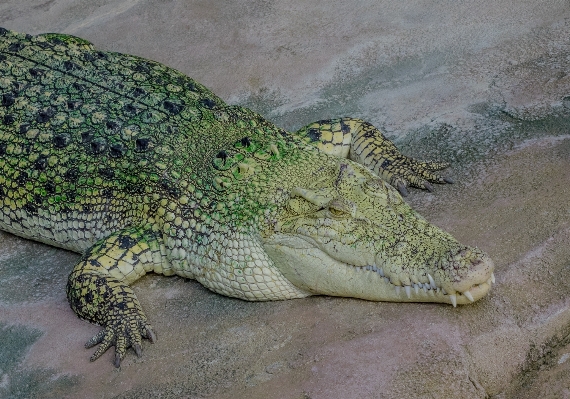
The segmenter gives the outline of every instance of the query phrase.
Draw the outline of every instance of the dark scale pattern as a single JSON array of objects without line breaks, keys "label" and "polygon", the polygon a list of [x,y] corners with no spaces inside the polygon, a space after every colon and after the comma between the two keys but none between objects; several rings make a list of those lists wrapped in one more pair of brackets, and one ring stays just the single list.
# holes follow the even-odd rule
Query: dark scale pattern
[{"label": "dark scale pattern", "polygon": [[117,366],[130,345],[140,354],[142,337],[153,338],[152,330],[129,284],[149,271],[194,278],[218,293],[249,300],[271,300],[306,296],[281,275],[257,239],[271,230],[293,187],[314,184],[316,173],[334,181],[339,160],[324,153],[358,159],[397,185],[409,183],[429,188],[427,181],[443,181],[432,172],[446,165],[435,163],[418,163],[402,156],[375,128],[359,120],[345,119],[318,122],[290,135],[246,108],[228,106],[203,86],[169,67],[139,57],[95,50],[89,42],[72,36],[56,34],[30,36],[0,28],[0,229],[85,254],[70,276],[67,291],[71,306],[80,317],[105,327],[87,345],[101,344],[92,359],[99,357],[110,345],[115,345]]},{"label": "dark scale pattern", "polygon": [[302,137],[306,137],[309,142],[316,142],[319,149],[330,154],[350,158],[366,166],[398,189],[403,196],[407,195],[406,187],[410,185],[432,191],[430,182],[441,183],[451,183],[451,180],[439,176],[436,172],[448,167],[448,163],[440,162],[424,162],[413,160],[401,154],[394,144],[389,140],[375,127],[369,123],[361,120],[350,118],[338,118],[340,119],[323,120],[312,123],[296,132]]},{"label": "dark scale pattern", "polygon": [[146,234],[139,229],[128,229],[98,242],[86,252],[69,277],[67,288],[67,292],[71,307],[81,318],[103,325],[107,328],[92,338],[85,346],[90,347],[100,344],[96,352],[92,355],[91,360],[97,360],[112,344],[116,349],[115,365],[118,366],[128,347],[133,346],[139,356],[141,352],[142,337],[154,340],[154,333],[133,291],[127,284],[136,280],[150,270],[146,265],[150,264],[149,259],[156,255],[161,256],[159,247],[154,236]]},{"label": "dark scale pattern", "polygon": [[[86,41],[71,36],[50,34],[32,37],[3,30],[0,39],[0,185],[3,191],[0,200],[0,228],[72,250],[83,251],[97,241],[131,226],[143,227],[148,231],[161,231],[167,236],[168,260],[165,254],[146,259],[148,269],[167,274],[177,272],[193,276],[181,254],[189,249],[174,250],[181,244],[181,236],[186,243],[218,221],[231,210],[220,206],[224,202],[205,199],[215,192],[214,175],[209,175],[212,156],[227,144],[252,134],[253,127],[268,140],[278,130],[250,111],[228,106],[203,86],[176,71],[154,62],[127,55],[97,51]],[[100,263],[95,273],[97,284],[85,273],[84,262],[79,264],[70,278],[69,295],[72,306],[82,317],[107,327],[111,321],[105,312],[117,315],[125,304],[135,303],[136,313],[142,313],[135,298],[130,294],[118,301],[112,298],[115,293],[129,291],[125,279],[100,276],[123,262],[122,258]],[[78,306],[84,296],[92,304],[104,298],[105,303],[117,302],[116,310],[95,311],[92,307]],[[80,276],[91,282],[82,285],[72,276]],[[227,126],[227,120],[242,121],[239,125]],[[193,217],[181,220],[182,211]],[[249,211],[236,216],[244,218],[253,213]],[[98,254],[93,248],[89,253],[95,258]],[[133,268],[131,264],[123,264],[123,269]],[[118,248],[126,246],[123,238]]]}]

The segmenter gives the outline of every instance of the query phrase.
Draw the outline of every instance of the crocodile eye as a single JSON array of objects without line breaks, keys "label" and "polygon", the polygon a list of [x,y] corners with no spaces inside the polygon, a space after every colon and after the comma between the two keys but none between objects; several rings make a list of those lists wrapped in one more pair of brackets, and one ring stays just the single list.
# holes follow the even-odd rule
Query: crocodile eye
[{"label": "crocodile eye", "polygon": [[341,218],[356,217],[356,205],[351,201],[342,198],[338,198],[328,203],[328,215],[334,218]]},{"label": "crocodile eye", "polygon": [[329,207],[328,211],[331,216],[335,218],[347,217],[348,215],[345,211],[337,208],[331,207]]}]

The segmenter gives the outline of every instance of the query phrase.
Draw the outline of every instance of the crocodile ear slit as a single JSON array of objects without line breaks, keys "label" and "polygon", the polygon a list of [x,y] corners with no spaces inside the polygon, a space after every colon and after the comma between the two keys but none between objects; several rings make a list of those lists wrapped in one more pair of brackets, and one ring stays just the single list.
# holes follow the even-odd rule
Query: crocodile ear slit
[{"label": "crocodile ear slit", "polygon": [[305,189],[300,187],[296,187],[291,190],[291,197],[300,197],[317,206],[321,207],[325,207],[334,199],[332,195],[326,190],[317,190]]}]

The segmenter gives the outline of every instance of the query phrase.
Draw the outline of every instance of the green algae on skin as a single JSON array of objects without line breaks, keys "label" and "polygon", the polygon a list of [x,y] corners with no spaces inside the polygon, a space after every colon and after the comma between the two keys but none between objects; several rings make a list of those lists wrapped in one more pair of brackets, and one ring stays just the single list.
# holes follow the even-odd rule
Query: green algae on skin
[{"label": "green algae on skin", "polygon": [[72,309],[82,318],[105,327],[85,345],[98,347],[91,360],[99,358],[110,346],[115,346],[115,364],[118,368],[129,346],[140,356],[143,338],[155,341],[155,334],[130,285],[148,272],[193,278],[216,293],[253,301],[281,300],[317,295],[336,295],[383,301],[467,304],[484,297],[493,283],[493,262],[479,249],[462,245],[447,233],[428,223],[402,200],[411,186],[432,191],[435,185],[452,182],[439,173],[447,163],[417,161],[403,154],[372,124],[353,118],[326,119],[312,123],[294,133],[286,132],[252,111],[238,106],[230,106],[194,80],[159,63],[124,54],[100,51],[83,39],[61,34],[25,35],[0,28],[0,229],[15,234],[83,254],[68,279],[67,294]]}]

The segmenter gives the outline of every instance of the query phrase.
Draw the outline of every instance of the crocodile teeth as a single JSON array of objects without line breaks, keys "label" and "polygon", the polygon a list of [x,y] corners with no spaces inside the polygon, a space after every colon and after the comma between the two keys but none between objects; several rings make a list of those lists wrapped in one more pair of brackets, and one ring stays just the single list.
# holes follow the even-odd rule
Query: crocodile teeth
[{"label": "crocodile teeth", "polygon": [[[444,295],[448,295],[447,291],[443,288],[437,286],[433,277],[429,273],[427,276],[430,282],[424,283],[413,283],[410,285],[399,286],[392,283],[389,278],[385,276],[383,268],[375,265],[365,265],[367,266],[355,267],[357,272],[364,271],[371,271],[377,273],[388,284],[393,285],[397,296],[401,295],[402,287],[408,299],[411,299],[412,293],[412,287],[414,290],[416,295],[419,295],[420,289],[421,289],[427,294],[435,295],[441,293]],[[473,296],[469,290],[459,294],[464,296],[471,302],[475,302]],[[453,307],[457,307],[457,293],[448,296]],[[487,283],[490,284],[495,281],[494,274],[491,274]]]},{"label": "crocodile teeth", "polygon": [[454,307],[458,306],[457,305],[457,298],[455,294],[451,295],[449,295],[451,303],[453,306]]},{"label": "crocodile teeth", "polygon": [[495,284],[495,278],[494,273],[492,273],[490,278],[492,283]]}]

